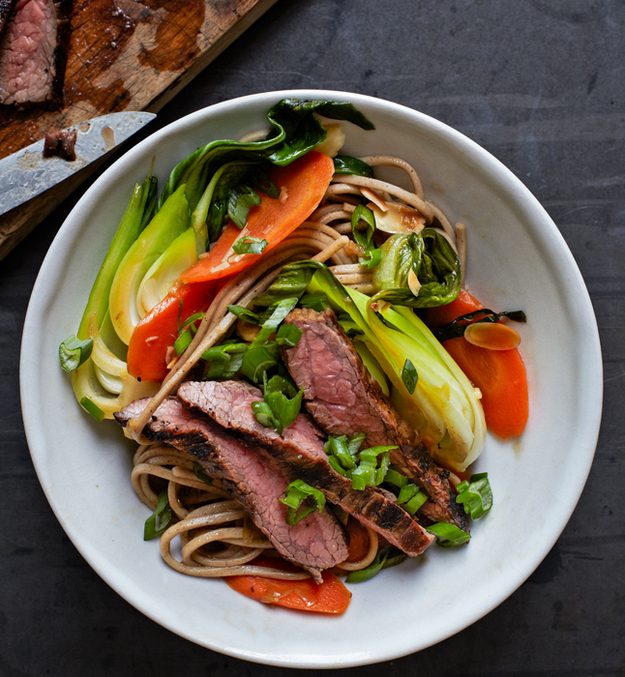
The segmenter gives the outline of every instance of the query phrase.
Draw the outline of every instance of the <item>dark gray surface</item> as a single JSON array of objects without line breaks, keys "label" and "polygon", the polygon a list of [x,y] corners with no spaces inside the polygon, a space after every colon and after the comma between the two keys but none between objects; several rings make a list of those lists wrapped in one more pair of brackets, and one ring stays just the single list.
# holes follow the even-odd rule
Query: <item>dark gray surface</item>
[{"label": "dark gray surface", "polygon": [[[552,216],[570,246],[588,286],[598,319],[604,355],[605,399],[603,423],[592,471],[577,509],[552,552],[524,585],[488,616],[452,638],[419,653],[384,664],[341,671],[366,676],[391,670],[408,675],[625,675],[625,511],[622,498],[625,475],[623,452],[625,281],[622,264],[625,259],[625,161],[625,2],[614,0],[442,0],[426,2],[422,0],[282,0],[165,108],[151,131],[205,105],[248,93],[295,87],[336,89],[374,95],[413,107],[459,129],[497,156],[532,190]],[[18,392],[18,365],[21,331],[31,289],[49,243],[83,190],[66,202],[0,264],[0,378],[2,447],[0,469],[0,675],[211,675],[286,675],[296,671],[249,664],[213,653],[176,636],[141,615],[99,579],[69,542],[43,495],[29,457],[21,419]],[[427,610],[415,610],[415,625],[427,622]]]}]

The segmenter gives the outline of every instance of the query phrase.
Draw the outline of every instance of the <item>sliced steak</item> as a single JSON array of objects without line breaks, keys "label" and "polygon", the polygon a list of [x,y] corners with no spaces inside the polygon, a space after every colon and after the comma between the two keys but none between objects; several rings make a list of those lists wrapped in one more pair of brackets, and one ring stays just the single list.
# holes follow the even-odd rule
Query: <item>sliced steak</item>
[{"label": "sliced steak", "polygon": [[448,479],[449,473],[435,464],[416,434],[400,416],[367,371],[352,344],[338,323],[334,314],[330,309],[320,312],[308,309],[295,309],[284,320],[298,327],[303,333],[296,347],[285,349],[283,355],[289,371],[298,387],[304,389],[304,399],[308,410],[319,425],[332,435],[367,433],[363,446],[388,445],[397,444],[399,449],[391,452],[391,464],[401,472],[418,483],[429,497],[419,512],[433,521],[449,521],[467,530],[468,522],[463,510],[457,503]]},{"label": "sliced steak", "polygon": [[329,464],[322,439],[325,435],[306,414],[300,414],[292,425],[279,434],[272,428],[262,426],[256,419],[251,408],[252,403],[263,399],[262,393],[255,387],[240,381],[229,381],[223,382],[206,381],[202,382],[186,382],[180,386],[177,395],[188,406],[206,413],[223,427],[240,435],[250,446],[259,444],[271,446],[276,459],[281,458],[295,476],[324,492],[326,498],[384,537],[388,542],[411,556],[419,556],[435,539],[401,507],[395,501],[395,497],[373,487],[366,487],[363,491],[353,489],[351,481],[334,470]]},{"label": "sliced steak", "polygon": [[15,4],[15,0],[0,0],[0,39],[1,39],[5,29],[10,14],[14,4]]},{"label": "sliced steak", "polygon": [[[143,432],[147,439],[167,443],[187,453],[195,459],[213,476],[219,479],[232,496],[242,503],[259,529],[267,536],[279,553],[287,559],[309,571],[318,582],[321,578],[320,572],[345,560],[348,555],[346,537],[341,526],[329,511],[314,512],[294,526],[286,524],[287,507],[278,500],[283,495],[290,480],[268,452],[260,445],[253,448],[234,438],[208,417],[198,413],[192,413],[176,398],[169,398],[160,405]],[[150,399],[144,399],[131,403],[114,416],[122,426],[140,414]]]},{"label": "sliced steak", "polygon": [[4,35],[0,44],[0,103],[6,105],[44,104],[51,106],[59,106],[62,101],[62,93],[69,38],[72,0],[17,0],[6,26]]}]

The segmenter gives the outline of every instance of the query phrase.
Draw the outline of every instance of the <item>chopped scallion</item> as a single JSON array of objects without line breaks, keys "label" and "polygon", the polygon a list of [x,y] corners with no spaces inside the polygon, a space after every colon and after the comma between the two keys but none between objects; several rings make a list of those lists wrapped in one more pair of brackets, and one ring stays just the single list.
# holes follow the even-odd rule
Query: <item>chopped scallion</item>
[{"label": "chopped scallion", "polygon": [[303,333],[303,331],[294,325],[290,324],[282,324],[278,329],[276,336],[276,341],[278,345],[289,348],[297,346],[298,343]]},{"label": "chopped scallion", "polygon": [[80,405],[96,420],[100,423],[104,418],[104,413],[88,396],[84,396],[80,401]]},{"label": "chopped scallion", "polygon": [[294,526],[307,516],[316,510],[322,511],[325,505],[325,497],[321,491],[298,479],[288,485],[285,496],[278,500],[287,506],[288,510],[286,520],[290,526]]},{"label": "chopped scallion", "polygon": [[487,473],[473,474],[468,482],[466,481],[461,482],[457,487],[458,494],[456,498],[457,502],[463,505],[465,514],[470,514],[472,519],[476,519],[482,516],[489,511],[493,503],[493,497]]},{"label": "chopped scallion", "polygon": [[438,544],[444,547],[458,546],[469,541],[472,536],[453,524],[446,522],[438,522],[426,528],[428,532],[436,536]]},{"label": "chopped scallion", "polygon": [[157,505],[153,513],[146,521],[144,527],[144,540],[150,540],[159,536],[165,531],[172,518],[173,513],[168,500],[167,492],[163,491],[158,497]]},{"label": "chopped scallion", "polygon": [[62,368],[68,372],[75,370],[89,358],[91,354],[93,346],[93,338],[82,340],[78,339],[75,335],[71,335],[60,344],[59,349],[59,357]]}]

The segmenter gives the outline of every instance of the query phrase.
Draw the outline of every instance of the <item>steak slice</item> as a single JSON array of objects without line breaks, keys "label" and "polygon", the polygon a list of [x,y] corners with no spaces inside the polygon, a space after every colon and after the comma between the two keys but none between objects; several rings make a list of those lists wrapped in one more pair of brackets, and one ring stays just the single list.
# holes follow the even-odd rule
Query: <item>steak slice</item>
[{"label": "steak slice", "polygon": [[298,327],[303,333],[297,345],[282,352],[289,371],[297,386],[304,389],[304,399],[308,410],[319,425],[332,435],[367,433],[363,446],[398,445],[399,449],[390,452],[391,464],[422,487],[429,498],[419,512],[434,521],[450,521],[466,531],[469,524],[463,510],[457,503],[448,479],[450,473],[435,464],[414,431],[400,416],[382,392],[378,384],[372,379],[359,356],[330,309],[320,312],[308,309],[294,309],[284,321]]},{"label": "steak slice", "polygon": [[7,23],[0,47],[0,103],[6,105],[45,104],[57,108],[62,102],[63,83],[68,49],[72,0],[17,0],[13,11]]},{"label": "steak slice", "polygon": [[206,413],[220,425],[242,436],[250,446],[259,444],[271,446],[276,458],[281,458],[297,477],[324,492],[326,498],[380,534],[391,544],[411,556],[419,556],[435,539],[401,507],[395,501],[395,497],[369,485],[363,490],[353,490],[351,480],[335,471],[329,464],[322,440],[325,436],[306,414],[300,414],[292,425],[279,434],[272,428],[262,426],[256,419],[251,408],[252,403],[263,399],[262,393],[255,387],[240,381],[225,381],[184,382],[178,389],[178,397],[188,406]]},{"label": "steak slice", "polygon": [[[348,555],[346,537],[341,526],[329,511],[315,512],[303,519],[295,526],[289,526],[286,522],[287,507],[278,500],[285,492],[290,481],[270,454],[261,445],[253,448],[234,438],[209,418],[199,413],[192,413],[176,398],[168,398],[158,408],[143,432],[146,438],[152,441],[165,442],[187,453],[201,464],[210,475],[219,479],[228,492],[243,505],[256,525],[268,538],[283,557],[309,571],[316,581],[321,582],[321,572],[345,560]],[[136,418],[150,401],[146,398],[129,404],[114,416],[123,426],[132,418]]]},{"label": "steak slice", "polygon": [[15,3],[15,0],[0,0],[0,39],[1,39],[8,21],[8,18]]}]

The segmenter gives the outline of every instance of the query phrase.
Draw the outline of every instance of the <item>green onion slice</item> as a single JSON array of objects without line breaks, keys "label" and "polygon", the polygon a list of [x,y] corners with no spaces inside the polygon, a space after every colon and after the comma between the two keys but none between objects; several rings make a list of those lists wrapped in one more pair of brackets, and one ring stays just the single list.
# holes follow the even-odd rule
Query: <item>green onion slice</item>
[{"label": "green onion slice", "polygon": [[177,338],[174,343],[174,347],[178,356],[181,356],[190,344],[192,342],[193,338],[191,331],[189,329],[185,329]]},{"label": "green onion slice", "polygon": [[493,499],[492,492],[488,478],[488,473],[473,474],[468,482],[466,481],[461,482],[457,487],[458,494],[456,498],[457,502],[463,505],[465,514],[470,514],[472,519],[476,519],[482,516],[489,511],[493,503]]},{"label": "green onion slice", "polygon": [[146,521],[144,527],[144,540],[150,540],[159,536],[165,531],[171,520],[173,513],[168,500],[167,492],[163,491],[158,497],[157,505],[153,513]]},{"label": "green onion slice", "polygon": [[322,511],[325,505],[325,496],[321,491],[313,487],[302,480],[298,479],[288,485],[284,498],[280,498],[279,501],[286,505],[288,509],[286,520],[290,526],[294,526],[299,523],[302,519],[316,510]]},{"label": "green onion slice", "polygon": [[282,427],[289,427],[296,419],[301,409],[301,404],[303,396],[303,389],[298,390],[289,380],[277,374],[268,380],[265,372],[264,377],[264,400],[269,406],[277,419],[279,420]]},{"label": "green onion slice", "polygon": [[100,423],[104,418],[104,413],[88,396],[84,396],[80,401],[80,405],[96,420]]},{"label": "green onion slice", "polygon": [[280,346],[289,348],[296,347],[304,331],[291,324],[282,324],[278,329],[276,336],[276,343]]},{"label": "green onion slice", "polygon": [[251,343],[251,348],[259,347],[266,343],[271,335],[277,330],[279,326],[290,312],[294,308],[298,301],[298,297],[291,297],[285,299],[270,307],[271,313],[268,318],[263,321],[261,328],[257,335]]},{"label": "green onion slice", "polygon": [[93,338],[82,340],[78,339],[75,335],[71,335],[62,342],[59,347],[59,357],[62,368],[68,372],[75,370],[89,358],[91,354],[93,346]]},{"label": "green onion slice", "polygon": [[283,426],[270,407],[265,401],[255,401],[250,405],[257,421],[265,427],[269,427],[274,428],[278,434],[281,434],[283,430]]},{"label": "green onion slice", "polygon": [[426,528],[428,532],[436,536],[438,544],[444,547],[457,546],[465,543],[469,541],[472,536],[453,524],[446,522],[438,522]]}]

